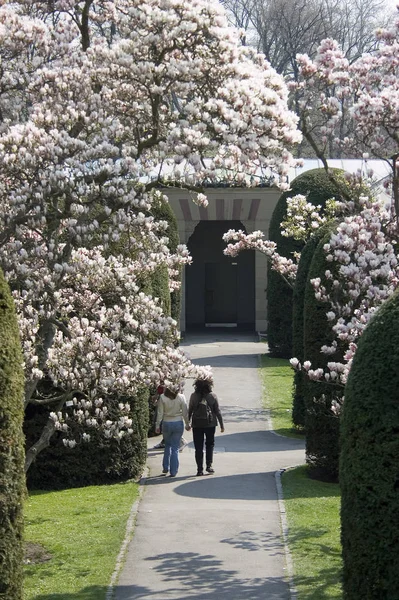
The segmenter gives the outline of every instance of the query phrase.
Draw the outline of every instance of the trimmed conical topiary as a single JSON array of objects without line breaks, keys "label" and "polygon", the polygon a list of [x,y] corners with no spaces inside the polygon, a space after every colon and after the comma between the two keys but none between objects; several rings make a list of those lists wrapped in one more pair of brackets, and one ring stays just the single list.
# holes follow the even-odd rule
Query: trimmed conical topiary
[{"label": "trimmed conical topiary", "polygon": [[[318,231],[306,244],[301,253],[293,294],[293,321],[292,325],[293,337],[293,356],[303,363],[304,359],[304,305],[306,284],[308,279],[310,265],[316,248],[320,240],[321,235]],[[295,426],[304,428],[305,424],[305,403],[303,389],[305,373],[301,370],[295,372],[294,378],[293,395],[293,406],[292,419]]]},{"label": "trimmed conical topiary", "polygon": [[[277,243],[277,250],[283,257],[292,258],[293,252],[300,252],[305,243],[281,236],[281,223],[286,219],[287,199],[299,194],[305,195],[312,204],[324,206],[327,200],[331,198],[339,198],[339,193],[336,187],[331,181],[324,169],[315,169],[303,173],[292,182],[290,190],[282,194],[273,212],[269,229],[269,239]],[[268,344],[271,354],[289,358],[293,356],[292,341],[292,325],[293,293],[292,289],[278,273],[274,271],[268,266],[267,283],[267,304],[268,308],[267,323]],[[333,169],[339,174],[339,170]]]},{"label": "trimmed conical topiary", "polygon": [[[180,243],[177,221],[175,214],[167,201],[163,199],[158,199],[153,205],[152,210],[152,214],[157,221],[164,220],[168,222],[168,228],[166,234],[168,238],[168,246],[170,251],[174,253]],[[169,311],[165,311],[171,314],[172,318],[176,320],[179,326],[180,321],[181,301],[181,289],[170,292]],[[180,280],[181,278],[181,272],[180,274]]]},{"label": "trimmed conical topiary", "polygon": [[[305,406],[306,458],[310,475],[315,478],[330,481],[336,481],[338,477],[339,449],[339,419],[331,409],[333,399],[343,396],[341,388],[332,383],[328,383],[324,381],[312,381],[306,375],[302,380],[302,390]],[[323,345],[329,346],[336,339],[326,315],[329,306],[315,297],[315,291],[310,281],[314,278],[320,277],[327,269],[331,269],[331,264],[327,263],[324,245],[330,240],[331,230],[326,233],[320,240],[314,251],[307,278],[304,301],[303,355],[304,361],[310,361],[313,369],[326,368],[329,361],[342,361],[342,350],[337,346],[337,351],[333,356],[324,354],[320,351]],[[331,224],[331,228],[336,225]]]},{"label": "trimmed conical topiary", "polygon": [[341,424],[341,439],[340,480],[342,491],[342,540],[344,565],[343,574],[344,599],[349,600],[394,600],[399,597],[399,373],[399,295],[397,294],[382,306],[370,322],[361,336],[345,390],[345,399]]},{"label": "trimmed conical topiary", "polygon": [[[293,292],[293,356],[303,363],[305,359],[304,356],[304,314],[305,292],[309,277],[309,271],[315,251],[321,239],[325,237],[327,233],[332,231],[335,226],[333,220],[318,229],[307,242],[302,251],[298,267],[297,275]],[[306,376],[303,370],[295,371],[293,390],[293,406],[292,419],[295,426],[303,428],[305,425],[305,416],[304,379]]]},{"label": "trimmed conical topiary", "polygon": [[24,386],[23,361],[19,338],[18,326],[13,302],[8,286],[0,271],[0,599],[5,600],[20,600],[22,596],[22,581],[23,547],[22,543],[23,523],[22,505],[25,493],[24,455],[24,440],[22,431]]}]

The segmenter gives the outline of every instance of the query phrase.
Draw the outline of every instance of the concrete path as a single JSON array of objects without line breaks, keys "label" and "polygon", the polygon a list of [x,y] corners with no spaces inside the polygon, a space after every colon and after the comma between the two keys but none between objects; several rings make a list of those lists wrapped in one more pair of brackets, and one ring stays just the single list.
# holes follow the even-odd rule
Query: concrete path
[{"label": "concrete path", "polygon": [[[217,428],[214,461],[215,474],[197,478],[191,432],[184,432],[190,443],[180,455],[180,468],[176,478],[161,476],[162,451],[150,450],[148,462],[149,471],[139,508],[135,530],[114,596],[116,600],[278,600],[289,600],[290,596],[275,479],[275,472],[284,467],[302,463],[305,459],[303,442],[280,437],[269,431],[265,413],[261,407],[261,384],[258,373],[258,359],[266,347],[252,336],[229,332],[211,332],[187,337],[183,346],[195,363],[213,365],[215,380],[214,390],[218,396],[225,423],[225,434]],[[187,401],[193,389],[192,381],[187,381],[185,391]],[[158,437],[149,440],[149,449],[159,441]]]}]

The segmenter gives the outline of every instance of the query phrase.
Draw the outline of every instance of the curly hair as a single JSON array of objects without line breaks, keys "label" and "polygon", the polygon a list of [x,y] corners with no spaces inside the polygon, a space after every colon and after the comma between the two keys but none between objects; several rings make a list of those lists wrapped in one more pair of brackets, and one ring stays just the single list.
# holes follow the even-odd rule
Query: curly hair
[{"label": "curly hair", "polygon": [[204,396],[212,391],[212,384],[209,380],[201,379],[197,379],[194,384],[195,392],[199,393],[199,394]]}]

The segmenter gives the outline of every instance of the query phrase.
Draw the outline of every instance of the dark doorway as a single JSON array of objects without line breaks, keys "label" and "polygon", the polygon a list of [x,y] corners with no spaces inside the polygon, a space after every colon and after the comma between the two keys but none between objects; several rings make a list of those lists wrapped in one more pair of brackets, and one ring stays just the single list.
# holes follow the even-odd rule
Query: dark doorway
[{"label": "dark doorway", "polygon": [[226,323],[234,324],[237,323],[237,262],[229,262],[225,261],[222,263],[205,263],[205,324]]},{"label": "dark doorway", "polygon": [[234,258],[225,256],[223,252],[226,246],[222,239],[223,234],[230,229],[244,229],[242,224],[238,221],[200,221],[187,244],[194,262],[186,268],[186,325],[187,329],[222,326],[236,327],[240,329],[253,330],[255,321],[255,259],[253,251],[246,251]]}]

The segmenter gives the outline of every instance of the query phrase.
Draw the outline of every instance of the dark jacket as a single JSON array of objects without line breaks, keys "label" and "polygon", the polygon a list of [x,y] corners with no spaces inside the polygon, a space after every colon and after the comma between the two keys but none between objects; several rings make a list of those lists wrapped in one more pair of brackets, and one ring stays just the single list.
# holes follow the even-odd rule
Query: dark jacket
[{"label": "dark jacket", "polygon": [[194,392],[191,396],[189,401],[188,416],[189,420],[193,419],[192,420],[192,428],[201,427],[215,427],[218,421],[220,426],[223,429],[223,419],[220,410],[217,397],[215,393],[211,392],[204,396],[212,411],[213,417],[211,423],[206,420],[196,418],[194,414],[197,407],[202,398],[201,394]]}]

